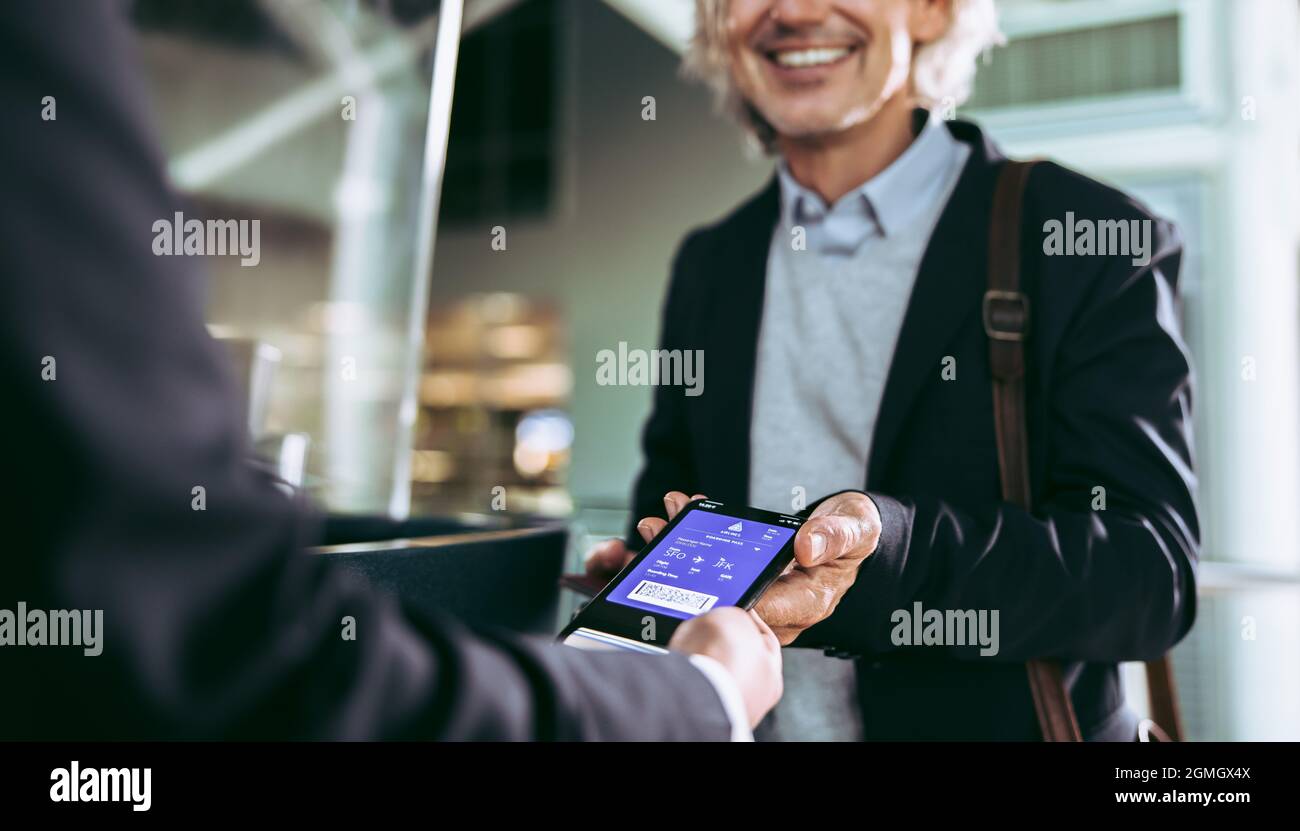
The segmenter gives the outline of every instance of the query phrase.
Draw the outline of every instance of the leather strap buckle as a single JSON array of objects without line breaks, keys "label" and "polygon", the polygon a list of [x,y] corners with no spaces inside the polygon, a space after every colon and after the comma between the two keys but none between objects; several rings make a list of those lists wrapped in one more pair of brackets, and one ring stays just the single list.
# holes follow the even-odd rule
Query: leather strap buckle
[{"label": "leather strap buckle", "polygon": [[994,340],[1020,342],[1025,340],[1028,330],[1030,309],[1028,297],[1021,292],[990,289],[984,293],[982,312],[984,330],[989,338]]}]

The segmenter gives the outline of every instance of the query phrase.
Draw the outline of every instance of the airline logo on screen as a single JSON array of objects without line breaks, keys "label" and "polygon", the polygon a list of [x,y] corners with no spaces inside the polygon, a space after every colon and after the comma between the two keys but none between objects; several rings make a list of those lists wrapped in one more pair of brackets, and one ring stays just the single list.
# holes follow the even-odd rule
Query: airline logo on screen
[{"label": "airline logo on screen", "polygon": [[633,569],[608,596],[609,601],[680,618],[694,617],[718,606],[736,605],[796,531],[797,522],[790,527],[697,510],[692,512]]}]

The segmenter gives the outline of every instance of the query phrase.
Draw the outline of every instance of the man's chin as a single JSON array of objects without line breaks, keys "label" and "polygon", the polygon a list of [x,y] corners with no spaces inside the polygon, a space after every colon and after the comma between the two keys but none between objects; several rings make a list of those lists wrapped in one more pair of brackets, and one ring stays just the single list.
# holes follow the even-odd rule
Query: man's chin
[{"label": "man's chin", "polygon": [[861,122],[862,118],[849,118],[841,115],[833,116],[822,116],[814,117],[806,117],[775,119],[768,118],[769,123],[781,138],[796,141],[813,141],[831,138]]},{"label": "man's chin", "polygon": [[811,141],[828,139],[857,127],[871,119],[881,109],[878,103],[836,108],[832,111],[825,111],[790,113],[782,113],[774,117],[765,114],[764,117],[781,138],[798,141]]}]

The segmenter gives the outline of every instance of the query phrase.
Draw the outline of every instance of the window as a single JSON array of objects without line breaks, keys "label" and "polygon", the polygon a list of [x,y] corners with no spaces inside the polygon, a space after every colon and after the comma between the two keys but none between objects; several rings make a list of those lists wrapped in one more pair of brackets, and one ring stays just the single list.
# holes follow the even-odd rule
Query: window
[{"label": "window", "polygon": [[549,0],[528,0],[464,38],[459,59],[441,211],[442,221],[453,224],[542,217],[551,206],[555,174],[554,122],[557,64],[557,4]]}]

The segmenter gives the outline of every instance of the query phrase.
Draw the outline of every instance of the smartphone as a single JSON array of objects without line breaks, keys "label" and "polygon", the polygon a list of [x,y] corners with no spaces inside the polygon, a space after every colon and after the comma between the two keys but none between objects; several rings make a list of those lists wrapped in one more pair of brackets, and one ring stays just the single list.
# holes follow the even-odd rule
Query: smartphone
[{"label": "smartphone", "polygon": [[794,538],[804,519],[750,507],[731,508],[712,500],[700,500],[687,504],[575,617],[558,637],[563,643],[581,648],[663,652],[675,629],[684,621],[722,605],[749,609],[794,560]]}]

